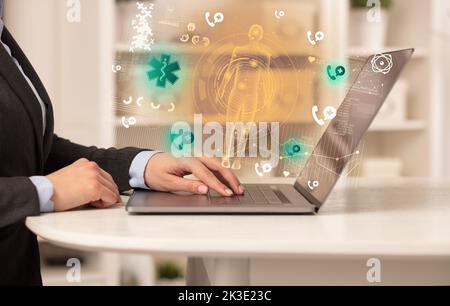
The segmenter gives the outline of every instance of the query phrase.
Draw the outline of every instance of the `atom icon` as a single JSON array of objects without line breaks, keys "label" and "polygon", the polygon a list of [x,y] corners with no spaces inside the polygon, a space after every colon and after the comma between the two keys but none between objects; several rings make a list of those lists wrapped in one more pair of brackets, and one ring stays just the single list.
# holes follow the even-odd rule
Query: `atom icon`
[{"label": "atom icon", "polygon": [[376,54],[373,58],[371,62],[372,66],[372,70],[376,73],[382,73],[385,75],[389,73],[393,66],[393,60],[391,55],[389,54]]}]

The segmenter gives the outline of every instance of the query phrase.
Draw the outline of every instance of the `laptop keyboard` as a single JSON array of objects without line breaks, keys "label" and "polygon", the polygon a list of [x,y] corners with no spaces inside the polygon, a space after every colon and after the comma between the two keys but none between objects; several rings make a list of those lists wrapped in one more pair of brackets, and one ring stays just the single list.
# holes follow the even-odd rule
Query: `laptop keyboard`
[{"label": "laptop keyboard", "polygon": [[243,196],[236,196],[228,198],[222,196],[216,192],[212,190],[209,193],[209,198],[212,204],[241,204],[239,203],[248,204],[268,204],[273,205],[287,203],[286,199],[280,198],[274,190],[268,185],[247,185],[243,187],[247,190]]}]

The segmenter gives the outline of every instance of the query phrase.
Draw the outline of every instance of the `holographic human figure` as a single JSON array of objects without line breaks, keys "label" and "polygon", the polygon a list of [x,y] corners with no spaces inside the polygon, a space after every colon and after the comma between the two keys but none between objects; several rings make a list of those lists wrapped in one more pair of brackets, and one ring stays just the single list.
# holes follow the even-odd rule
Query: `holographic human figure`
[{"label": "holographic human figure", "polygon": [[[232,56],[222,81],[218,89],[218,99],[223,99],[228,91],[227,100],[227,123],[234,123],[245,122],[243,123],[255,122],[257,112],[261,101],[265,101],[265,74],[269,72],[272,56],[261,42],[263,38],[263,28],[259,25],[252,25],[248,34],[249,41],[248,45],[237,47],[233,50]],[[222,165],[225,167],[237,169],[241,167],[238,158],[231,167],[230,159],[234,145],[234,134],[227,135],[225,154]],[[242,138],[237,141],[247,141],[248,137],[248,130],[243,140]]]}]

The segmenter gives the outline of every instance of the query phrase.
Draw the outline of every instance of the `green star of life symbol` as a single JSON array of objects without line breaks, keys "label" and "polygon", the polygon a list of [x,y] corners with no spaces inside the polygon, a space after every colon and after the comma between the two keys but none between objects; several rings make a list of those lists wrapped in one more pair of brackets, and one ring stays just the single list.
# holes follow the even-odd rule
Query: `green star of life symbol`
[{"label": "green star of life symbol", "polygon": [[173,85],[178,81],[179,77],[174,73],[180,70],[179,62],[171,62],[171,56],[166,54],[162,54],[160,60],[153,58],[150,60],[149,65],[154,69],[148,71],[147,75],[150,81],[155,79],[157,80],[156,84],[158,87],[165,88],[168,80],[168,82]]}]

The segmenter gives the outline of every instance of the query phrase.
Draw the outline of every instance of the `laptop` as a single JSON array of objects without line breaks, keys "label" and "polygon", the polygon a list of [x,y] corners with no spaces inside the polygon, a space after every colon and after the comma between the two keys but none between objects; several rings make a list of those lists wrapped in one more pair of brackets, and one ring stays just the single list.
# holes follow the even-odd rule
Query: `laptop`
[{"label": "laptop", "polygon": [[212,191],[207,195],[199,195],[177,194],[138,190],[134,192],[126,206],[126,210],[131,214],[198,214],[255,215],[260,214],[271,215],[316,214],[324,204],[354,155],[358,153],[357,149],[362,138],[369,128],[400,75],[403,69],[414,53],[414,49],[407,49],[370,56],[363,64],[360,71],[351,86],[344,100],[337,111],[336,117],[332,120],[307,161],[304,168],[294,184],[264,184],[244,185],[246,191],[244,195],[225,198]]}]

